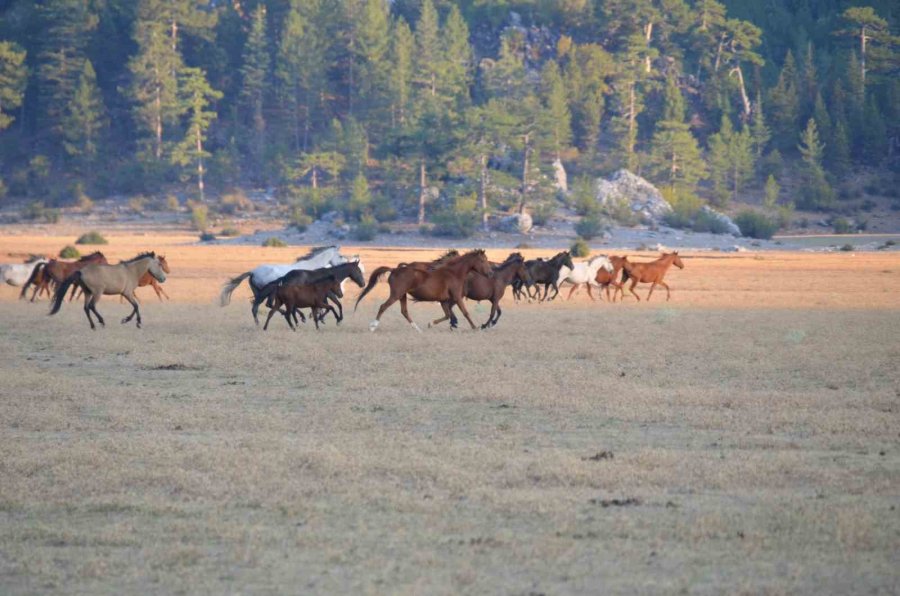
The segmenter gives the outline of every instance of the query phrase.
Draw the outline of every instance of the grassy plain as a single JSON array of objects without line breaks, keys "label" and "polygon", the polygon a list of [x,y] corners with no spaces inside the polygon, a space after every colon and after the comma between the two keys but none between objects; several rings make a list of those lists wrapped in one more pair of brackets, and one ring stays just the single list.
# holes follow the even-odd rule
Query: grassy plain
[{"label": "grassy plain", "polygon": [[[166,254],[173,268],[164,305],[144,288],[144,330],[114,323],[128,308],[108,298],[99,304],[110,327],[90,334],[79,304],[66,305],[58,317],[45,317],[47,304],[17,302],[14,288],[0,288],[0,590],[4,593],[649,593],[896,593],[900,588],[900,256],[894,254],[698,253],[685,257],[686,270],[671,272],[672,302],[591,304],[584,295],[567,303],[515,305],[508,301],[500,326],[489,332],[412,331],[392,309],[374,335],[366,328],[382,293],[367,299],[342,327],[291,333],[279,319],[267,334],[254,328],[241,289],[228,309],[213,306],[221,281],[260,262],[289,260],[304,250],[189,246],[190,237],[121,235],[102,248],[114,260],[153,247]],[[69,239],[21,234],[0,237],[0,252],[56,252]],[[436,255],[436,251],[360,250],[367,267]],[[420,324],[436,315],[435,305],[413,304],[410,311]],[[487,318],[485,306],[474,308],[476,320]]]}]

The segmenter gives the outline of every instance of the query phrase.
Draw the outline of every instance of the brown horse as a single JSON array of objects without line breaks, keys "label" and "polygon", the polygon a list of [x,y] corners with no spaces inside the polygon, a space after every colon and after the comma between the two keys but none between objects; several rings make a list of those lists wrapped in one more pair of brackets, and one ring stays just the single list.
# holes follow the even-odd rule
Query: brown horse
[{"label": "brown horse", "polygon": [[107,260],[101,252],[97,251],[74,261],[61,261],[57,259],[52,259],[46,263],[35,267],[30,278],[24,285],[20,294],[20,299],[25,297],[29,286],[40,281],[31,298],[32,303],[40,291],[49,291],[50,282],[57,286],[74,273],[89,264],[108,264]]},{"label": "brown horse", "polygon": [[491,266],[484,251],[479,249],[451,259],[432,270],[424,270],[412,265],[401,265],[395,268],[381,267],[372,272],[367,286],[357,299],[356,306],[374,288],[382,274],[389,273],[390,296],[380,307],[375,319],[370,323],[370,330],[374,332],[380,322],[380,317],[393,303],[400,301],[402,314],[415,330],[422,332],[409,315],[407,305],[408,295],[416,301],[440,302],[446,316],[438,322],[452,318],[451,305],[456,303],[474,330],[476,327],[467,310],[464,302],[466,279],[470,271],[476,271],[487,276],[492,274]]},{"label": "brown horse", "polygon": [[[510,254],[504,262],[499,264],[492,263],[493,275],[487,276],[475,271],[470,272],[467,278],[465,295],[467,299],[479,302],[485,300],[491,301],[491,312],[487,321],[480,327],[484,330],[497,324],[502,313],[499,303],[505,293],[506,288],[515,280],[519,280],[527,286],[532,284],[531,277],[525,265],[524,257],[519,252]],[[456,317],[451,314],[451,326],[455,328],[457,324]],[[432,322],[429,326],[439,324],[443,319]],[[452,303],[450,309],[452,314]]]},{"label": "brown horse", "polygon": [[655,287],[660,284],[667,290],[667,302],[670,298],[670,287],[662,280],[670,266],[674,264],[678,268],[683,269],[684,265],[679,256],[677,251],[670,253],[664,253],[661,257],[654,261],[646,263],[635,263],[625,260],[623,266],[625,273],[623,277],[623,285],[629,278],[632,282],[628,290],[640,301],[640,298],[635,291],[635,286],[639,283],[650,283],[651,287],[648,293],[647,300],[649,300]]},{"label": "brown horse", "polygon": [[[601,293],[605,288],[608,301],[615,302],[617,293],[621,293],[624,300],[624,294],[623,283],[619,281],[620,273],[624,267],[625,262],[627,262],[627,257],[610,256],[609,259],[613,266],[613,270],[611,273],[604,268],[598,269],[595,280],[600,287]],[[613,285],[615,289],[612,294],[611,299],[609,285]]]}]

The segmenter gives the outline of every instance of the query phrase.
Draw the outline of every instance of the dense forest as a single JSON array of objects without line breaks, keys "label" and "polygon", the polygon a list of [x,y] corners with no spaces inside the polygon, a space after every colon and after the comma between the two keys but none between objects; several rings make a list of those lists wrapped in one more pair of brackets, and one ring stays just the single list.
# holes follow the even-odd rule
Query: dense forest
[{"label": "dense forest", "polygon": [[352,220],[385,221],[402,216],[424,222],[473,222],[493,211],[529,209],[538,221],[561,196],[558,176],[564,167],[571,192],[564,198],[582,214],[591,213],[590,179],[624,167],[658,184],[686,224],[704,202],[722,208],[752,188],[769,210],[834,210],[854,195],[842,191],[845,179],[863,169],[897,171],[900,151],[900,5],[891,0],[873,0],[864,6],[841,0],[459,0],[43,0],[11,0],[0,9],[0,202],[41,200],[46,206],[89,205],[92,198],[114,195],[157,197],[178,195],[200,204],[216,204],[235,189],[271,189],[299,225],[331,209]]}]

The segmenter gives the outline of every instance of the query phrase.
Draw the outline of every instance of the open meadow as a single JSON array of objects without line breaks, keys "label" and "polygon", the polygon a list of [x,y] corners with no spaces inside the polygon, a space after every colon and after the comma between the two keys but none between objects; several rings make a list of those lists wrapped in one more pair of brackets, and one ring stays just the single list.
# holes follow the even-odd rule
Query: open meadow
[{"label": "open meadow", "polygon": [[[98,303],[109,326],[91,333],[79,301],[64,305],[59,316],[46,317],[48,304],[17,301],[17,288],[0,287],[0,593],[6,594],[338,593],[517,594],[638,593],[898,593],[900,581],[900,253],[685,253],[685,270],[670,270],[671,302],[659,291],[650,303],[591,303],[581,291],[571,302],[515,305],[508,295],[500,325],[486,332],[411,329],[393,306],[375,334],[367,326],[386,291],[383,283],[352,313],[357,290],[348,284],[345,324],[289,331],[280,317],[264,333],[253,325],[244,285],[225,309],[215,304],[222,282],[260,263],[290,261],[306,249],[192,245],[193,236],[122,234],[100,248],[113,261],[151,248],[166,255],[173,271],[164,286],[173,299],[161,304],[148,287],[140,290],[144,329],[116,322],[131,309],[112,297]],[[0,255],[55,252],[72,238],[19,233],[0,236]],[[437,257],[438,250],[343,248],[343,254],[360,253],[368,273],[378,265]],[[410,303],[410,311],[421,326],[440,313],[436,305]],[[470,312],[481,323],[490,309],[473,305]],[[522,251],[528,259],[552,251]],[[636,261],[655,256],[630,251]]]}]

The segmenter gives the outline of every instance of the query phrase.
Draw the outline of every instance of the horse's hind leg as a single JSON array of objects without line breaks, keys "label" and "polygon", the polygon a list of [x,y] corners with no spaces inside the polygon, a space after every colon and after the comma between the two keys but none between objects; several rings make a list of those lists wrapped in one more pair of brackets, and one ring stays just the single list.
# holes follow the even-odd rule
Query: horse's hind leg
[{"label": "horse's hind leg", "polygon": [[380,319],[384,312],[394,303],[398,300],[398,297],[393,294],[392,292],[388,299],[380,306],[375,318],[369,325],[370,331],[374,332],[377,328],[380,322]]},{"label": "horse's hind leg", "polygon": [[456,298],[456,303],[474,331],[477,327],[474,323],[466,308],[464,298],[460,296]]},{"label": "horse's hind leg", "polygon": [[586,283],[587,292],[592,301],[596,301],[592,293],[590,281]]},{"label": "horse's hind leg", "polygon": [[572,296],[576,291],[578,287],[578,284],[573,284],[567,296],[566,301],[570,300]]},{"label": "horse's hind leg", "polygon": [[445,316],[441,318],[436,319],[428,324],[429,329],[430,328],[439,324],[449,319],[453,316],[448,302],[445,301],[440,303]]},{"label": "horse's hind leg", "polygon": [[667,296],[666,301],[670,301],[670,289],[668,285],[663,281],[659,281],[658,284],[662,286],[666,289],[667,292]]},{"label": "horse's hind leg", "polygon": [[650,289],[648,293],[647,300],[649,303],[650,298],[652,295],[653,291],[657,285],[657,282],[652,282]]},{"label": "horse's hind leg", "polygon": [[[630,293],[634,295],[635,298],[639,301],[641,300],[639,296],[635,291],[635,288],[638,282],[636,278],[634,278],[629,288]],[[624,291],[623,293],[623,299],[624,297]]]},{"label": "horse's hind leg", "polygon": [[410,324],[417,332],[421,333],[422,331],[418,326],[412,319],[408,311],[408,299],[405,293],[399,299],[401,308],[401,312]]},{"label": "horse's hind leg", "polygon": [[86,293],[84,303],[84,311],[88,319],[90,326],[92,330],[96,330],[96,327],[93,321],[91,316],[92,302],[92,296]]}]

